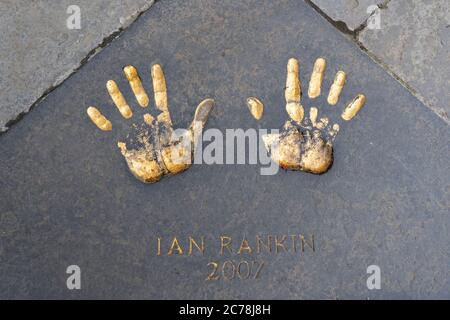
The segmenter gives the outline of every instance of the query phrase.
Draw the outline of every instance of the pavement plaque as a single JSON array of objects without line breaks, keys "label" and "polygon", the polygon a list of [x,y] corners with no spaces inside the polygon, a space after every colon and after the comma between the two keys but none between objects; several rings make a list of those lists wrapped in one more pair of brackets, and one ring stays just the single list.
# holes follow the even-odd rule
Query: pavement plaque
[{"label": "pavement plaque", "polygon": [[[0,138],[0,298],[220,298],[289,299],[446,298],[450,298],[449,243],[450,182],[449,177],[449,126],[420,102],[303,1],[174,1],[159,1],[107,48],[85,65]],[[367,96],[366,105],[352,122],[343,122],[335,143],[333,167],[326,174],[318,175],[280,170],[277,175],[260,175],[260,165],[195,165],[184,173],[147,185],[136,180],[129,172],[116,144],[133,122],[138,122],[142,113],[122,73],[122,66],[132,64],[139,70],[147,92],[151,93],[150,65],[158,61],[165,70],[174,127],[185,127],[191,122],[196,105],[206,97],[214,98],[217,103],[206,126],[225,133],[227,129],[280,128],[287,119],[284,98],[286,63],[291,56],[299,59],[305,107],[317,106],[320,114],[337,121],[345,103],[361,92]],[[307,98],[306,89],[314,61],[320,55],[329,61],[322,88],[329,88],[337,70],[344,69],[349,76],[338,106],[328,106],[325,94],[312,101]],[[123,120],[108,96],[104,83],[115,79],[135,111],[134,120]],[[89,121],[85,109],[94,104],[112,121],[113,131],[101,132]],[[246,98],[250,96],[257,96],[265,103],[264,117],[257,123],[247,110]],[[66,270],[76,264],[81,270],[81,289],[68,289]],[[189,247],[190,238],[204,249],[203,253],[192,243],[191,255]],[[379,283],[372,281],[376,270],[380,271]],[[151,98],[149,110],[155,109]],[[221,253],[221,240],[226,244]]]}]

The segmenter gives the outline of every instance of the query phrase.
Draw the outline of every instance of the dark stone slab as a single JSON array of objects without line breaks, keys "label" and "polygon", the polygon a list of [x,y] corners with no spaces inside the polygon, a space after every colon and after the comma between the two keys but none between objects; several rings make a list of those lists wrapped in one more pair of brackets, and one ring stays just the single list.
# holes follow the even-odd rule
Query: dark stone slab
[{"label": "dark stone slab", "polygon": [[[255,1],[234,2],[214,1],[160,1],[133,26],[50,95],[35,109],[0,138],[0,297],[5,298],[444,298],[450,297],[449,256],[449,127],[374,63],[302,1]],[[131,62],[140,70],[149,93],[151,88],[149,70],[151,62],[159,61],[165,67],[173,120],[178,127],[189,123],[197,103],[206,97],[215,97],[217,104],[208,124],[208,128],[248,128],[257,126],[245,107],[245,98],[252,95],[260,97],[267,104],[261,128],[278,128],[286,119],[283,94],[286,61],[291,56],[301,59],[302,81],[306,85],[315,57],[328,57],[329,65],[324,88],[329,87],[335,71],[342,68],[348,72],[349,79],[341,101],[347,101],[361,90],[367,97],[367,105],[355,120],[342,125],[335,147],[335,164],[329,172],[321,176],[282,171],[274,176],[260,176],[258,165],[196,165],[187,172],[152,185],[141,184],[130,175],[115,143],[130,123],[121,119],[110,101],[105,89],[107,79],[117,79],[130,103],[134,102],[121,73],[121,67]],[[218,241],[220,235],[231,235],[236,246],[245,234],[253,244],[257,235],[303,234],[315,237],[315,251],[232,255],[219,256]],[[265,261],[258,279],[204,281],[211,269],[206,264],[211,261]],[[205,256],[156,256],[156,236],[166,241],[175,235],[185,247],[189,235],[206,238]],[[84,110],[91,104],[98,105],[113,122],[113,133],[99,132],[88,120]],[[82,269],[82,290],[69,291],[66,287],[66,267],[73,263]],[[366,268],[373,263],[381,267],[381,290],[368,290]],[[321,97],[316,103],[321,113],[337,119],[342,107],[329,107]],[[313,105],[305,99],[305,106]]]}]

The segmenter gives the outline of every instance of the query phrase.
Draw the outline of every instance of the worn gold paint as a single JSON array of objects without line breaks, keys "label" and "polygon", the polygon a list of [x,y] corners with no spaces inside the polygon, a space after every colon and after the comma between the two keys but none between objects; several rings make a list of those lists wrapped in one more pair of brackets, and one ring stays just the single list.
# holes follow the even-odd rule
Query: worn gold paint
[{"label": "worn gold paint", "polygon": [[256,120],[260,120],[262,117],[264,109],[264,106],[262,102],[258,99],[254,97],[249,97],[247,100],[247,105],[249,110],[252,115]]},{"label": "worn gold paint", "polygon": [[129,82],[131,88],[137,100],[139,105],[142,107],[147,107],[149,103],[149,99],[144,89],[139,75],[135,67],[130,65],[124,68],[124,72]]},{"label": "worn gold paint", "polygon": [[330,105],[336,105],[339,99],[339,97],[345,85],[346,81],[346,73],[342,71],[338,71],[336,74],[334,81],[330,89],[327,101]]},{"label": "worn gold paint", "polygon": [[359,94],[348,104],[344,110],[341,115],[342,119],[348,121],[355,117],[360,110],[364,105],[366,100],[364,95],[363,94]]},{"label": "worn gold paint", "polygon": [[334,141],[334,140],[340,129],[340,128],[339,124],[335,123],[336,124],[333,124],[332,128],[328,130],[328,134],[330,138],[331,142]]},{"label": "worn gold paint", "polygon": [[193,120],[189,128],[192,134],[194,146],[195,150],[196,145],[208,118],[210,113],[214,106],[214,99],[206,99],[201,102],[196,109]]},{"label": "worn gold paint", "polygon": [[252,249],[249,244],[248,240],[244,237],[238,250],[237,254],[241,254],[245,252],[246,253],[250,254],[252,253]]},{"label": "worn gold paint", "polygon": [[310,83],[309,81],[308,96],[311,98],[317,98],[321,93],[321,87],[323,80],[326,67],[326,60],[323,58],[318,58],[315,62],[311,76]]},{"label": "worn gold paint", "polygon": [[160,115],[158,115],[158,120],[165,123],[170,126],[171,120],[168,108],[168,103],[167,90],[165,78],[162,68],[159,64],[152,65],[151,71],[153,86],[155,103],[156,107],[163,113]]},{"label": "worn gold paint", "polygon": [[130,170],[135,177],[139,180],[145,183],[153,183],[159,181],[162,177],[164,173],[158,162],[153,155],[153,150],[148,146],[135,150],[128,150],[126,144],[122,142],[118,142],[118,146],[127,163]]},{"label": "worn gold paint", "polygon": [[320,129],[324,129],[328,126],[329,120],[327,117],[323,117],[317,122],[316,127],[316,128]]},{"label": "worn gold paint", "polygon": [[191,156],[192,158],[192,151],[190,143],[192,142],[192,138],[190,137],[186,139],[190,139],[188,140],[189,146],[182,145],[178,146],[172,143],[169,147],[165,147],[161,150],[161,154],[164,165],[170,174],[177,174],[182,172],[188,169],[191,165],[192,161]]},{"label": "worn gold paint", "polygon": [[333,127],[332,127],[335,132],[339,132],[340,127],[339,124],[334,124]]},{"label": "worn gold paint", "polygon": [[299,123],[303,120],[304,114],[304,110],[303,106],[299,103],[293,102],[286,104],[286,110],[289,115],[291,119],[298,123]]},{"label": "worn gold paint", "polygon": [[321,138],[322,137],[313,136],[313,138],[306,139],[305,143],[303,145],[304,150],[302,155],[301,164],[303,171],[319,174],[326,172],[330,168],[333,161],[333,152],[332,145]]},{"label": "worn gold paint", "polygon": [[[314,107],[310,109],[310,118],[313,130],[309,130],[309,125],[300,124],[304,117],[304,111],[300,102],[301,96],[301,85],[298,76],[299,68],[297,59],[290,59],[287,66],[287,75],[285,95],[286,101],[286,109],[290,117],[296,124],[287,122],[280,134],[270,134],[263,136],[264,143],[271,156],[272,160],[280,165],[283,169],[298,170],[319,174],[326,172],[331,166],[333,159],[333,151],[332,142],[339,130],[339,125],[334,123],[330,130],[328,118],[324,117],[317,121],[318,109]],[[164,138],[154,140],[145,135],[140,139],[144,146],[137,150],[128,150],[125,143],[119,141],[118,146],[126,160],[131,172],[140,180],[147,183],[157,182],[165,175],[176,174],[185,170],[191,165],[192,157],[192,150],[199,132],[203,127],[213,106],[213,100],[207,99],[201,102],[196,110],[194,119],[187,134],[177,140],[168,137],[167,133],[172,132],[170,116],[167,101],[167,90],[162,68],[155,64],[152,68],[152,75],[156,106],[161,111],[156,120],[149,114],[144,114],[144,122],[151,126],[151,135],[160,133],[158,123],[162,123],[166,125]],[[142,98],[144,94],[147,106],[149,102],[135,67],[129,66],[123,69],[141,106],[146,103]],[[319,58],[316,62],[310,84],[311,96],[316,96],[320,89],[326,64],[324,59]],[[124,118],[129,115],[126,102],[116,84],[112,80],[107,83],[108,91]],[[328,102],[336,104],[346,80],[345,72],[339,71],[336,76],[328,97]],[[345,120],[351,120],[363,106],[365,102],[365,96],[360,94],[346,107],[341,116]],[[111,130],[113,125],[94,107],[90,107],[87,111],[90,118],[102,130]],[[263,105],[257,98],[251,97],[247,101],[251,113],[257,119],[261,119],[263,112]],[[221,238],[221,251],[229,247],[232,243],[224,243],[225,238]],[[173,249],[178,251],[176,242]]]},{"label": "worn gold paint", "polygon": [[[300,103],[301,89],[298,73],[299,68],[297,59],[290,59],[288,63],[285,95],[286,101],[286,110],[293,121],[287,121],[280,133],[263,135],[263,142],[273,161],[283,168],[289,170],[296,170],[319,174],[326,172],[331,166],[333,162],[333,142],[341,127],[336,123],[331,125],[328,117],[323,117],[318,120],[318,108],[314,107],[310,108],[308,117],[302,122],[298,121],[303,119],[303,108]],[[323,80],[327,62],[322,58],[317,58],[311,77],[308,92],[309,97],[314,98],[320,95]],[[328,102],[336,105],[346,81],[346,74],[340,70],[336,75],[328,96]],[[358,95],[345,109],[341,115],[344,120],[351,120],[365,103],[365,95]]]},{"label": "worn gold paint", "polygon": [[164,167],[165,174],[174,175],[182,172],[186,170],[191,166],[193,151],[195,148],[198,136],[197,135],[202,129],[206,122],[210,112],[215,102],[211,99],[206,99],[198,105],[195,114],[194,119],[189,129],[185,132],[186,133],[175,140],[171,140],[168,145],[161,145],[160,156],[161,161],[160,166]]},{"label": "worn gold paint", "polygon": [[[174,140],[170,140],[167,145],[163,144],[161,140],[156,149],[154,145],[149,142],[150,140],[148,134],[144,131],[137,140],[144,146],[136,150],[127,150],[125,143],[119,142],[118,146],[126,160],[130,170],[140,181],[147,183],[153,183],[158,181],[165,175],[174,175],[182,172],[188,169],[192,163],[192,156],[195,145],[194,134],[196,130],[200,131],[203,127],[214,104],[213,99],[206,99],[199,104],[196,110],[193,123],[188,131],[183,135]],[[144,114],[144,122],[156,130],[154,119],[150,114]],[[194,124],[198,125],[195,128]]]},{"label": "worn gold paint", "polygon": [[[128,149],[126,143],[119,141],[117,145],[125,159],[132,174],[139,180],[145,183],[154,183],[160,180],[164,175],[174,175],[186,170],[191,166],[193,150],[211,111],[214,105],[214,100],[206,99],[201,102],[196,109],[193,122],[183,135],[176,137],[171,136],[173,132],[167,101],[167,90],[164,75],[160,65],[153,65],[152,70],[152,76],[156,106],[161,112],[155,119],[149,112],[143,115],[144,123],[148,125],[140,127],[132,125],[139,131],[132,141],[140,145],[135,149]],[[148,99],[136,69],[130,65],[123,70],[140,105],[144,107],[148,105]],[[119,111],[123,117],[128,118],[132,117],[132,112],[116,83],[111,79],[106,85],[108,91]],[[103,116],[96,107],[88,107],[87,113],[96,126],[105,131],[112,130],[112,123]]]},{"label": "worn gold paint", "polygon": [[[280,134],[276,133],[278,134],[269,133],[271,134],[266,134],[262,136],[263,142],[267,150],[270,151],[272,144],[274,144],[276,142],[278,143],[280,136]],[[272,152],[272,154],[275,154],[275,152]]]},{"label": "worn gold paint", "polygon": [[304,171],[316,174],[321,174],[327,171],[333,162],[332,146],[330,142],[326,141],[319,135],[312,135],[308,132],[304,133],[298,128],[288,122],[282,131],[279,135],[269,135],[263,136],[263,140],[267,149],[270,153],[272,160],[282,168],[288,170]]},{"label": "worn gold paint", "polygon": [[304,111],[303,107],[300,102],[301,100],[301,84],[299,78],[299,63],[297,59],[292,58],[288,60],[287,69],[287,73],[285,94],[286,106],[286,110],[291,119],[297,122],[301,122],[304,116]]},{"label": "worn gold paint", "polygon": [[315,107],[311,107],[310,109],[309,116],[312,126],[315,127],[316,125],[318,114],[318,109]]},{"label": "worn gold paint", "polygon": [[318,122],[317,120],[318,114],[318,110],[316,107],[310,107],[309,118],[311,122],[311,123],[314,128],[323,129],[328,126],[329,120],[327,117],[322,117]]},{"label": "worn gold paint", "polygon": [[286,102],[300,102],[301,94],[301,87],[299,77],[299,63],[297,59],[293,58],[288,60],[287,69],[287,76],[286,83],[285,96]]},{"label": "worn gold paint", "polygon": [[296,130],[292,130],[293,126],[288,122],[283,131],[278,137],[273,136],[268,139],[263,136],[264,141],[266,146],[270,143],[269,139],[271,138],[275,140],[268,146],[269,152],[270,150],[272,160],[284,169],[291,170],[302,170],[300,163],[301,157],[301,153],[300,142],[302,139],[302,135],[300,131]]},{"label": "worn gold paint", "polygon": [[144,121],[147,125],[152,126],[154,123],[154,118],[151,114],[147,113],[143,115]]},{"label": "worn gold paint", "polygon": [[111,131],[112,129],[112,123],[104,116],[101,113],[98,109],[92,106],[87,109],[87,113],[90,118],[95,125],[100,129],[104,131]]},{"label": "worn gold paint", "polygon": [[[138,136],[138,141],[144,146],[134,150],[128,150],[125,143],[119,141],[118,145],[127,163],[130,170],[136,178],[145,183],[153,183],[158,181],[165,175],[171,174],[172,175],[182,172],[189,168],[191,164],[191,148],[192,139],[190,133],[184,137],[185,141],[188,145],[188,147],[179,142],[172,142],[167,146],[163,147],[159,145],[160,151],[151,143],[148,135],[145,131]],[[144,121],[156,129],[153,125],[153,118],[147,113],[144,117]],[[155,156],[159,153],[160,157]]]},{"label": "worn gold paint", "polygon": [[108,93],[109,93],[114,103],[123,117],[127,119],[131,118],[133,114],[131,109],[127,103],[118,86],[115,81],[111,80],[109,80],[106,85]]}]

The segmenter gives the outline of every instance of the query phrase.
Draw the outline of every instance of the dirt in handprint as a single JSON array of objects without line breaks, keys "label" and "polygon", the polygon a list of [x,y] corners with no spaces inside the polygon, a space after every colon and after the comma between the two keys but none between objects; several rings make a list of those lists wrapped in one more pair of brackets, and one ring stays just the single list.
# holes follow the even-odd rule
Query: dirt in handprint
[{"label": "dirt in handprint", "polygon": [[[308,172],[316,174],[326,173],[331,167],[333,162],[333,142],[340,128],[338,123],[332,124],[327,117],[318,118],[318,108],[312,106],[309,111],[309,116],[305,116],[305,111],[301,102],[302,90],[299,75],[299,60],[290,57],[287,64],[287,74],[285,90],[286,111],[290,118],[285,124],[280,133],[263,135],[264,144],[272,159],[276,163],[283,169]],[[308,97],[313,100],[321,95],[323,82],[328,61],[321,57],[315,60],[309,83]],[[346,72],[340,70],[336,73],[328,95],[327,102],[331,105],[336,105],[347,80]],[[344,109],[340,117],[346,121],[352,120],[358,113],[364,105],[366,100],[364,94],[358,94]],[[255,119],[259,121],[260,117],[255,116],[257,107],[262,108],[262,104],[257,98],[251,97],[247,99],[248,108]]]},{"label": "dirt in handprint", "polygon": [[266,148],[269,152],[273,161],[278,164],[281,168],[288,170],[294,170],[308,172],[316,174],[321,174],[326,172],[331,166],[333,162],[333,142],[338,130],[338,126],[327,130],[320,130],[313,127],[297,125],[291,121],[287,121],[279,134],[270,134],[263,136],[264,143]]},{"label": "dirt in handprint", "polygon": [[119,141],[118,146],[128,165],[130,170],[135,177],[141,181],[147,183],[151,183],[159,181],[163,175],[164,172],[160,165],[157,157],[152,139],[154,138],[151,133],[150,128],[146,123],[140,126],[133,125],[135,132],[135,140],[128,135],[126,140],[133,148],[127,148],[127,143]]}]

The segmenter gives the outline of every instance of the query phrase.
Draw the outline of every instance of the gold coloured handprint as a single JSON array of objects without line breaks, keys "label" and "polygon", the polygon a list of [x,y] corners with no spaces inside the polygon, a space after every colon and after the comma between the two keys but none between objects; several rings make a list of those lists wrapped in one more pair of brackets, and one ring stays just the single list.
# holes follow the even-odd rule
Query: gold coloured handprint
[{"label": "gold coloured handprint", "polygon": [[[188,169],[193,162],[193,156],[199,135],[207,120],[214,103],[213,99],[206,99],[201,102],[196,109],[193,122],[187,130],[183,130],[181,134],[176,134],[172,127],[172,123],[169,111],[166,83],[163,71],[159,63],[151,66],[151,72],[154,94],[155,105],[159,112],[156,119],[148,112],[143,115],[143,123],[135,137],[136,147],[128,149],[127,143],[119,141],[118,146],[127,163],[130,170],[135,177],[145,183],[153,183],[168,175],[175,175]],[[135,67],[128,65],[123,70],[125,75],[140,107],[145,108],[149,105],[149,98],[142,84],[141,79]],[[109,80],[106,84],[107,91],[118,110],[125,119],[133,117],[133,112],[114,80]],[[97,127],[104,131],[112,131],[112,123],[95,107],[91,106],[87,110],[88,116]]]},{"label": "gold coloured handprint", "polygon": [[[276,163],[283,169],[308,172],[315,174],[326,173],[333,163],[333,142],[340,128],[337,123],[332,124],[327,117],[318,118],[318,110],[315,106],[310,108],[309,115],[305,116],[304,108],[301,103],[302,92],[299,77],[299,63],[297,59],[290,58],[287,65],[287,76],[285,92],[286,110],[290,118],[283,127],[280,133],[263,135],[264,144],[272,159]],[[315,61],[309,84],[308,93],[309,98],[313,99],[320,96],[327,62],[324,58],[319,58]],[[336,105],[346,82],[346,74],[342,71],[338,71],[330,88],[327,100],[330,105]],[[358,94],[344,109],[341,115],[342,119],[348,121],[354,118],[365,103],[365,98],[364,94]],[[259,120],[263,113],[263,103],[256,98],[250,96],[247,100],[248,108],[255,119]]]}]

